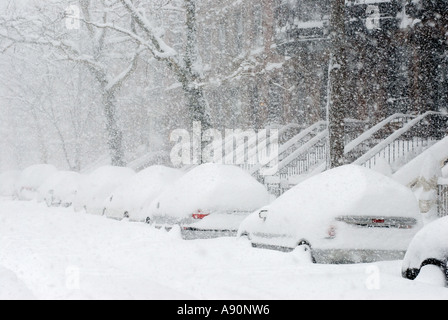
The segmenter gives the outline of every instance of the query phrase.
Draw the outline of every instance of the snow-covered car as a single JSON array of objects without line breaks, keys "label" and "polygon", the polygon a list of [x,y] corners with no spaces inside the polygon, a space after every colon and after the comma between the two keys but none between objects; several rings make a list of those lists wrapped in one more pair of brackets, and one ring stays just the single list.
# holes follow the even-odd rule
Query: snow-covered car
[{"label": "snow-covered car", "polygon": [[373,170],[354,165],[346,165],[309,178],[288,191],[267,206],[256,211],[242,222],[237,236],[247,235],[254,247],[291,251],[298,248],[309,252],[312,260],[318,263],[352,263],[402,259],[410,242],[422,225],[418,203],[411,190],[388,177]]},{"label": "snow-covered car", "polygon": [[438,267],[445,278],[445,284],[448,284],[448,270],[447,266],[448,260],[448,217],[442,217],[427,224],[417,233],[410,243],[402,264],[402,273],[403,277],[412,280],[414,280],[418,278],[424,269],[429,268],[434,266]]},{"label": "snow-covered car", "polygon": [[151,202],[167,188],[183,175],[183,171],[163,166],[156,165],[145,169],[139,172],[125,183],[112,192],[111,196],[107,200],[105,204],[105,215],[109,218],[120,220],[128,217],[130,221],[144,222],[146,217],[140,215],[144,205]]},{"label": "snow-covered car", "polygon": [[75,198],[73,206],[74,206],[74,210],[78,212],[84,209],[88,213],[98,215],[104,215],[104,203],[110,196],[113,191],[121,185],[127,182],[127,180],[135,175],[135,171],[129,168],[113,166],[104,166],[97,169],[91,173],[83,177],[80,182],[78,191]]},{"label": "snow-covered car", "polygon": [[68,175],[67,175],[58,183],[54,186],[53,201],[53,206],[68,207],[72,206],[74,202],[80,186],[83,177],[80,173],[72,172]]},{"label": "snow-covered car", "polygon": [[16,186],[17,193],[19,200],[36,200],[38,196],[38,190],[47,179],[56,172],[59,171],[53,165],[45,164],[39,164],[37,165],[33,165],[23,170],[21,173]]},{"label": "snow-covered car", "polygon": [[141,214],[147,217],[147,222],[153,224],[157,227],[164,227],[168,229],[174,226],[179,225],[182,232],[182,236],[187,239],[194,238],[204,238],[220,236],[235,236],[241,221],[257,208],[269,204],[271,196],[263,185],[246,172],[237,166],[208,163],[195,167],[184,175],[150,204]]},{"label": "snow-covered car", "polygon": [[16,185],[18,180],[20,176],[20,171],[12,170],[10,171],[6,171],[0,174],[0,197],[16,197]]},{"label": "snow-covered car", "polygon": [[39,187],[38,192],[38,196],[37,200],[40,202],[45,202],[49,206],[60,206],[62,202],[61,198],[57,194],[61,188],[64,189],[67,187],[72,186],[72,181],[76,181],[79,177],[79,173],[71,171],[58,171],[53,174]]}]

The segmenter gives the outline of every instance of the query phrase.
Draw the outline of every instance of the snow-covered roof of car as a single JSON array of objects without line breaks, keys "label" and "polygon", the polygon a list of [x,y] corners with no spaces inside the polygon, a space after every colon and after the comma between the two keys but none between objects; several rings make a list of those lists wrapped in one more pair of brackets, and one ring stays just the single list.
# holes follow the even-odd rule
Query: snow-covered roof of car
[{"label": "snow-covered roof of car", "polygon": [[165,215],[175,217],[184,217],[189,216],[195,211],[199,209],[210,212],[245,211],[252,211],[269,203],[270,199],[270,195],[264,186],[255,179],[249,174],[240,168],[235,166],[208,163],[198,166],[188,172],[178,180],[167,190],[151,203],[148,212],[149,215]]}]

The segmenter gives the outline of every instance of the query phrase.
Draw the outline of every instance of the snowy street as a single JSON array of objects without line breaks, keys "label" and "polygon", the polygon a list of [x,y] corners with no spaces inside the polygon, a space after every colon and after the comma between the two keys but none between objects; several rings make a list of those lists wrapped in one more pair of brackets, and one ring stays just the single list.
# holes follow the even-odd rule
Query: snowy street
[{"label": "snowy street", "polygon": [[314,265],[307,261],[301,252],[285,253],[252,248],[248,240],[244,238],[222,238],[210,240],[182,240],[176,231],[157,230],[148,225],[123,221],[117,221],[84,213],[75,213],[72,209],[50,208],[38,203],[1,200],[0,208],[0,299],[151,299],[174,300],[267,300],[330,299],[448,299],[448,290],[439,284],[405,280],[401,276],[401,261],[384,262],[372,264],[344,265]]}]

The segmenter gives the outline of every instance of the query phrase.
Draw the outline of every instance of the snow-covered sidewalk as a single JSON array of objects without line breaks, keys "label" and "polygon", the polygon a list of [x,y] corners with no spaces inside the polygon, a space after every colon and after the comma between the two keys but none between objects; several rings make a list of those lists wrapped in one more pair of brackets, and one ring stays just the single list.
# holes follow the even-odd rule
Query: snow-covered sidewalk
[{"label": "snow-covered sidewalk", "polygon": [[0,299],[153,299],[172,300],[209,299],[236,300],[343,299],[448,299],[448,289],[437,285],[401,279],[401,261],[351,265],[314,265],[306,261],[300,252],[286,253],[252,248],[246,239],[226,238],[186,241],[181,239],[174,229],[171,233],[139,223],[121,222],[83,213],[75,213],[72,209],[48,208],[41,203],[1,200],[0,205]]}]

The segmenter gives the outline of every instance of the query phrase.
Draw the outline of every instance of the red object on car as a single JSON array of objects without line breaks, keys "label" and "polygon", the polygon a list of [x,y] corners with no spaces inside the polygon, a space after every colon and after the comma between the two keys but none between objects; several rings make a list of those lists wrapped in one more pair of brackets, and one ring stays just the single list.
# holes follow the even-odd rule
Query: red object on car
[{"label": "red object on car", "polygon": [[210,215],[210,214],[201,213],[203,212],[201,210],[197,210],[197,212],[192,215],[193,219],[200,220],[201,220]]}]

